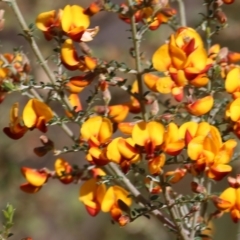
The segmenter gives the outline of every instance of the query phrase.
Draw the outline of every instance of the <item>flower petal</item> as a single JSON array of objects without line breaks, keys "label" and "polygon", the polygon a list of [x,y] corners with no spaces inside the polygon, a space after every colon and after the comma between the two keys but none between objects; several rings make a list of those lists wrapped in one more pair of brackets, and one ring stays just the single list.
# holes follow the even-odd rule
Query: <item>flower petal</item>
[{"label": "flower petal", "polygon": [[155,69],[161,72],[167,71],[171,63],[171,58],[169,52],[169,45],[167,44],[165,44],[159,48],[154,54],[152,58],[153,66]]}]

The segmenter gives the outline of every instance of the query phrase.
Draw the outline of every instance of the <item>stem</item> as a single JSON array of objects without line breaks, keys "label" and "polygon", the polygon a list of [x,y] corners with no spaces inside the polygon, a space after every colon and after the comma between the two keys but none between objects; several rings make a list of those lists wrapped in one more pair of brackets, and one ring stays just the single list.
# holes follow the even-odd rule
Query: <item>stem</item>
[{"label": "stem", "polygon": [[[200,212],[201,202],[198,202],[195,206],[197,209],[193,216],[192,225],[191,223],[191,228],[190,239],[194,239],[196,232],[196,225],[200,215]],[[203,175],[200,180],[198,179],[199,184],[202,185],[204,180]]]},{"label": "stem", "polygon": [[[141,35],[137,33],[137,29],[135,21],[135,17],[134,14],[132,14],[131,19],[131,23],[132,39],[134,47],[135,55],[135,61],[137,74],[136,74],[140,99],[139,99],[142,115],[143,120],[145,121],[147,120],[147,116],[143,94],[143,90],[142,73],[141,57],[140,50],[140,45]],[[133,4],[132,0],[128,0],[128,4],[131,8],[133,5]]]},{"label": "stem", "polygon": [[183,0],[176,0],[179,6],[180,22],[181,26],[185,26],[187,25],[186,20],[186,16],[185,5]]},{"label": "stem", "polygon": [[[211,46],[211,17],[210,19],[211,11],[210,7],[211,5],[211,1],[209,1],[206,5],[206,9],[207,19],[205,35],[206,37],[206,49],[207,53],[208,53]],[[208,92],[211,92],[211,87],[212,89],[211,82],[209,79],[207,87]]]},{"label": "stem", "polygon": [[177,213],[175,209],[176,206],[170,203],[173,201],[171,197],[170,198],[169,190],[170,192],[170,187],[166,187],[166,186],[163,175],[160,176],[160,177],[162,189],[163,196],[165,201],[165,203],[168,207],[169,212],[172,220],[173,220],[174,223],[178,233],[181,240],[192,240],[192,238],[189,238],[187,234],[187,231],[183,228],[182,223],[177,221],[178,220]]},{"label": "stem", "polygon": [[[203,203],[201,216],[205,219],[206,219],[208,205],[209,205],[208,201],[206,201]],[[207,196],[210,196],[211,194],[212,187],[212,183],[207,177],[206,179],[206,184]]]}]

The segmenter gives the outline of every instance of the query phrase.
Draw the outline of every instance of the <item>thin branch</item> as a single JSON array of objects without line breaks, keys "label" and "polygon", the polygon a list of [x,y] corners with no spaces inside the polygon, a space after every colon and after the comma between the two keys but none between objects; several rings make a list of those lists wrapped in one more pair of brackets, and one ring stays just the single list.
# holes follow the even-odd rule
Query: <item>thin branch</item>
[{"label": "thin branch", "polygon": [[175,209],[175,205],[172,204],[172,198],[171,198],[169,193],[170,189],[169,188],[171,187],[166,187],[165,180],[164,182],[164,178],[161,174],[160,178],[162,187],[163,195],[165,202],[165,203],[168,207],[169,212],[172,220],[174,221],[175,227],[176,228],[178,233],[181,240],[192,240],[192,239],[188,237],[188,233],[187,230],[184,229],[182,225],[182,222],[178,221],[179,220],[177,216],[177,213]]},{"label": "thin branch", "polygon": [[179,7],[180,21],[180,25],[183,26],[187,26],[186,18],[186,14],[184,0],[174,0],[178,3]]},{"label": "thin branch", "polygon": [[[132,39],[134,47],[135,54],[135,58],[137,74],[136,74],[139,92],[139,94],[142,98],[143,94],[143,90],[142,71],[141,59],[140,48],[140,41],[142,36],[141,35],[137,33],[137,28],[134,14],[132,14],[131,19],[131,23]],[[145,121],[147,120],[147,116],[145,105],[144,99],[143,101],[142,99],[138,102],[140,102],[140,104],[142,115],[143,120]],[[128,4],[131,8],[133,5],[133,4],[132,0],[128,0]]]}]

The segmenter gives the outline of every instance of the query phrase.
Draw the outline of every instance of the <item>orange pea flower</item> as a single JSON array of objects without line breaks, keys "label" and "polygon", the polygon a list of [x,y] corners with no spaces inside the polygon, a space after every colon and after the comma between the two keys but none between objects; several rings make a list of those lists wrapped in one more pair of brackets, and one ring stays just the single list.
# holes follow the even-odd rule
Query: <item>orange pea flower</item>
[{"label": "orange pea flower", "polygon": [[72,167],[68,162],[61,158],[58,158],[55,162],[55,166],[54,164],[56,174],[59,178],[59,179],[62,183],[67,184],[71,183],[73,181],[73,177],[71,173],[72,173]]},{"label": "orange pea flower", "polygon": [[131,163],[135,163],[139,161],[139,154],[137,150],[134,146],[134,143],[132,139],[130,138],[125,139],[120,137],[118,137],[111,141],[107,147],[107,153],[106,151],[107,158],[111,161],[116,163],[119,164],[124,173],[127,173],[131,164]]},{"label": "orange pea flower", "polygon": [[53,113],[49,106],[42,102],[36,99],[32,99],[30,100],[29,100],[25,107],[23,111],[23,121],[26,127],[31,129],[32,128],[38,128],[40,131],[45,132],[47,131],[46,123],[50,121],[53,117]]},{"label": "orange pea flower", "polygon": [[130,193],[121,187],[116,185],[111,187],[106,191],[106,192],[102,200],[101,205],[101,210],[104,212],[110,212],[112,219],[122,225],[127,224],[125,223],[122,224],[120,220],[123,215],[123,213],[119,205],[119,200],[121,200],[125,205],[129,206],[132,204],[132,200],[129,196]]},{"label": "orange pea flower", "polygon": [[148,166],[149,172],[153,175],[159,175],[161,172],[166,160],[166,158],[165,154],[161,153],[161,154],[153,158],[148,161]]},{"label": "orange pea flower", "polygon": [[89,161],[89,162],[98,166],[102,166],[107,164],[108,162],[109,164],[109,161],[106,155],[106,148],[101,149],[97,147],[90,147],[86,156],[87,161]]},{"label": "orange pea flower", "polygon": [[239,174],[235,179],[231,177],[228,178],[228,180],[230,187],[224,190],[218,198],[214,198],[213,201],[215,205],[220,211],[229,212],[233,221],[237,224],[240,218],[240,187]]},{"label": "orange pea flower", "polygon": [[61,32],[61,25],[62,9],[57,10],[59,11],[53,10],[46,12],[44,12],[38,15],[36,21],[36,25],[38,29],[42,31],[46,39],[47,40],[51,40],[60,30]]},{"label": "orange pea flower", "polygon": [[103,9],[103,7],[101,3],[102,2],[100,2],[96,0],[95,2],[90,3],[89,7],[84,10],[84,13],[90,16],[92,16],[99,12]]},{"label": "orange pea flower", "polygon": [[[171,35],[169,43],[167,43],[160,47],[154,54],[152,58],[153,65],[156,70],[163,72],[173,80],[177,87],[183,87],[188,84],[198,87],[204,86],[208,83],[208,79],[206,74],[208,70],[212,64],[212,59],[208,58],[206,50],[204,48],[202,40],[200,36],[194,29],[185,27],[180,27],[176,33]],[[168,85],[171,86],[171,84]]]},{"label": "orange pea flower", "polygon": [[107,118],[99,116],[95,116],[91,117],[83,123],[83,124],[80,131],[81,137],[82,140],[88,141],[88,143],[92,146],[97,146],[97,147],[108,142],[110,139],[112,135],[113,131],[113,127],[111,121]]},{"label": "orange pea flower", "polygon": [[97,65],[96,60],[88,56],[84,56],[78,57],[77,52],[71,39],[66,39],[61,48],[61,56],[62,62],[65,67],[70,70],[79,70],[85,72],[91,71],[95,69]]},{"label": "orange pea flower", "polygon": [[179,154],[185,146],[185,143],[183,138],[180,138],[180,135],[178,126],[174,123],[170,123],[168,126],[164,135],[164,142],[162,148],[163,151],[168,154],[171,155],[175,156]]},{"label": "orange pea flower", "polygon": [[146,122],[142,121],[134,125],[132,132],[132,138],[135,144],[144,148],[147,154],[146,158],[150,158],[154,157],[154,151],[162,145],[164,137],[164,133],[165,131],[164,126],[160,123],[154,121],[150,122]]},{"label": "orange pea flower", "polygon": [[22,166],[21,171],[23,175],[27,181],[27,183],[20,185],[20,189],[28,193],[34,193],[38,192],[48,179],[48,175],[45,171],[41,171],[34,169],[23,167]]},{"label": "orange pea flower", "polygon": [[67,86],[67,90],[71,93],[79,93],[86,87],[91,84],[92,80],[95,78],[95,74],[92,73],[92,72],[79,76],[75,76],[70,78],[69,81],[66,85]]},{"label": "orange pea flower", "polygon": [[14,103],[10,111],[10,122],[9,127],[5,127],[3,130],[4,133],[9,137],[16,140],[19,139],[24,136],[24,135],[28,129],[27,127],[23,125],[22,120],[22,118],[18,116],[19,107],[19,103]]},{"label": "orange pea flower", "polygon": [[[128,108],[129,106],[129,111],[132,113],[140,113],[141,111],[140,104],[138,100],[133,96],[130,97],[130,101],[131,102],[127,103]],[[132,93],[137,94],[139,93],[138,84],[137,80],[135,80],[132,85],[131,92]]]},{"label": "orange pea flower", "polygon": [[186,105],[186,108],[190,114],[197,116],[200,116],[205,114],[209,112],[212,108],[214,104],[214,98],[211,96],[207,96],[193,102]]},{"label": "orange pea flower", "polygon": [[177,168],[176,170],[172,171],[170,171],[166,172],[164,176],[166,180],[167,181],[172,184],[174,184],[178,182],[186,175],[187,171],[186,169],[182,168]]},{"label": "orange pea flower", "polygon": [[[80,100],[80,96],[79,98],[78,94],[73,93],[69,95],[68,98],[69,102],[73,109],[73,111],[77,113],[82,110],[82,105]],[[66,114],[69,118],[73,117],[73,114],[69,111],[66,110],[66,112],[65,110]]]},{"label": "orange pea flower", "polygon": [[211,129],[207,136],[198,136],[192,139],[188,145],[188,150],[187,148],[188,156],[194,161],[195,161],[194,165],[197,172],[205,171],[208,177],[216,180],[220,180],[229,173],[232,169],[232,167],[228,165],[232,157],[235,146],[236,147],[237,143],[235,140],[231,139],[223,143],[219,132],[217,128],[211,125]]},{"label": "orange pea flower", "polygon": [[229,63],[235,63],[240,61],[240,53],[238,52],[231,52],[231,50],[228,54],[227,58],[228,58]]},{"label": "orange pea flower", "polygon": [[101,204],[103,200],[104,196],[106,192],[106,188],[105,184],[98,184],[98,180],[94,178],[91,179],[84,182],[80,189],[79,201],[83,202],[83,203],[85,206],[88,213],[92,216],[96,216],[99,212],[101,208]]},{"label": "orange pea flower", "polygon": [[63,10],[61,19],[61,23],[62,29],[68,37],[69,37],[73,40],[78,42],[82,40],[81,39],[85,31],[89,26],[90,24],[90,20],[89,16],[84,13],[84,8],[81,8],[83,7],[76,5],[72,5],[74,6],[67,5]]}]

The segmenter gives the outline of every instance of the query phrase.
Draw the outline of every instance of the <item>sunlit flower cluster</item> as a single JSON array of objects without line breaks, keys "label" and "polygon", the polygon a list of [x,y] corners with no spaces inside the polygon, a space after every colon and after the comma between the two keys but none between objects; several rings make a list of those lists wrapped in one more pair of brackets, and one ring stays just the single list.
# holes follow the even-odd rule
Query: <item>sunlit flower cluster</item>
[{"label": "sunlit flower cluster", "polygon": [[152,58],[153,66],[157,71],[161,72],[166,76],[162,77],[157,77],[156,75],[148,74],[144,75],[144,80],[149,89],[162,93],[171,93],[177,101],[181,101],[184,96],[183,90],[184,86],[190,84],[196,87],[200,87],[204,86],[208,83],[209,79],[207,75],[207,72],[212,65],[212,59],[208,57],[207,53],[205,49],[201,38],[199,34],[192,28],[183,27],[178,29],[176,33],[170,36],[170,40],[159,48],[154,54]]},{"label": "sunlit flower cluster", "polygon": [[21,81],[26,78],[30,71],[30,65],[29,61],[27,57],[24,53],[20,51],[16,51],[14,54],[10,53],[8,53],[0,54],[0,103],[3,101],[6,95],[7,90],[8,90],[14,87],[13,83],[14,84],[15,84]]},{"label": "sunlit flower cluster", "polygon": [[[140,22],[147,22],[149,30],[155,30],[159,28],[161,24],[166,23],[176,14],[176,10],[170,7],[168,3],[168,0],[160,1],[156,0],[148,1],[148,2],[141,0],[135,0],[135,7],[134,16],[135,22],[139,23]],[[126,23],[130,23],[131,21],[131,16],[129,12],[129,8],[128,4],[122,2],[121,6],[123,10],[121,14],[119,14],[119,18],[126,22]]]}]

